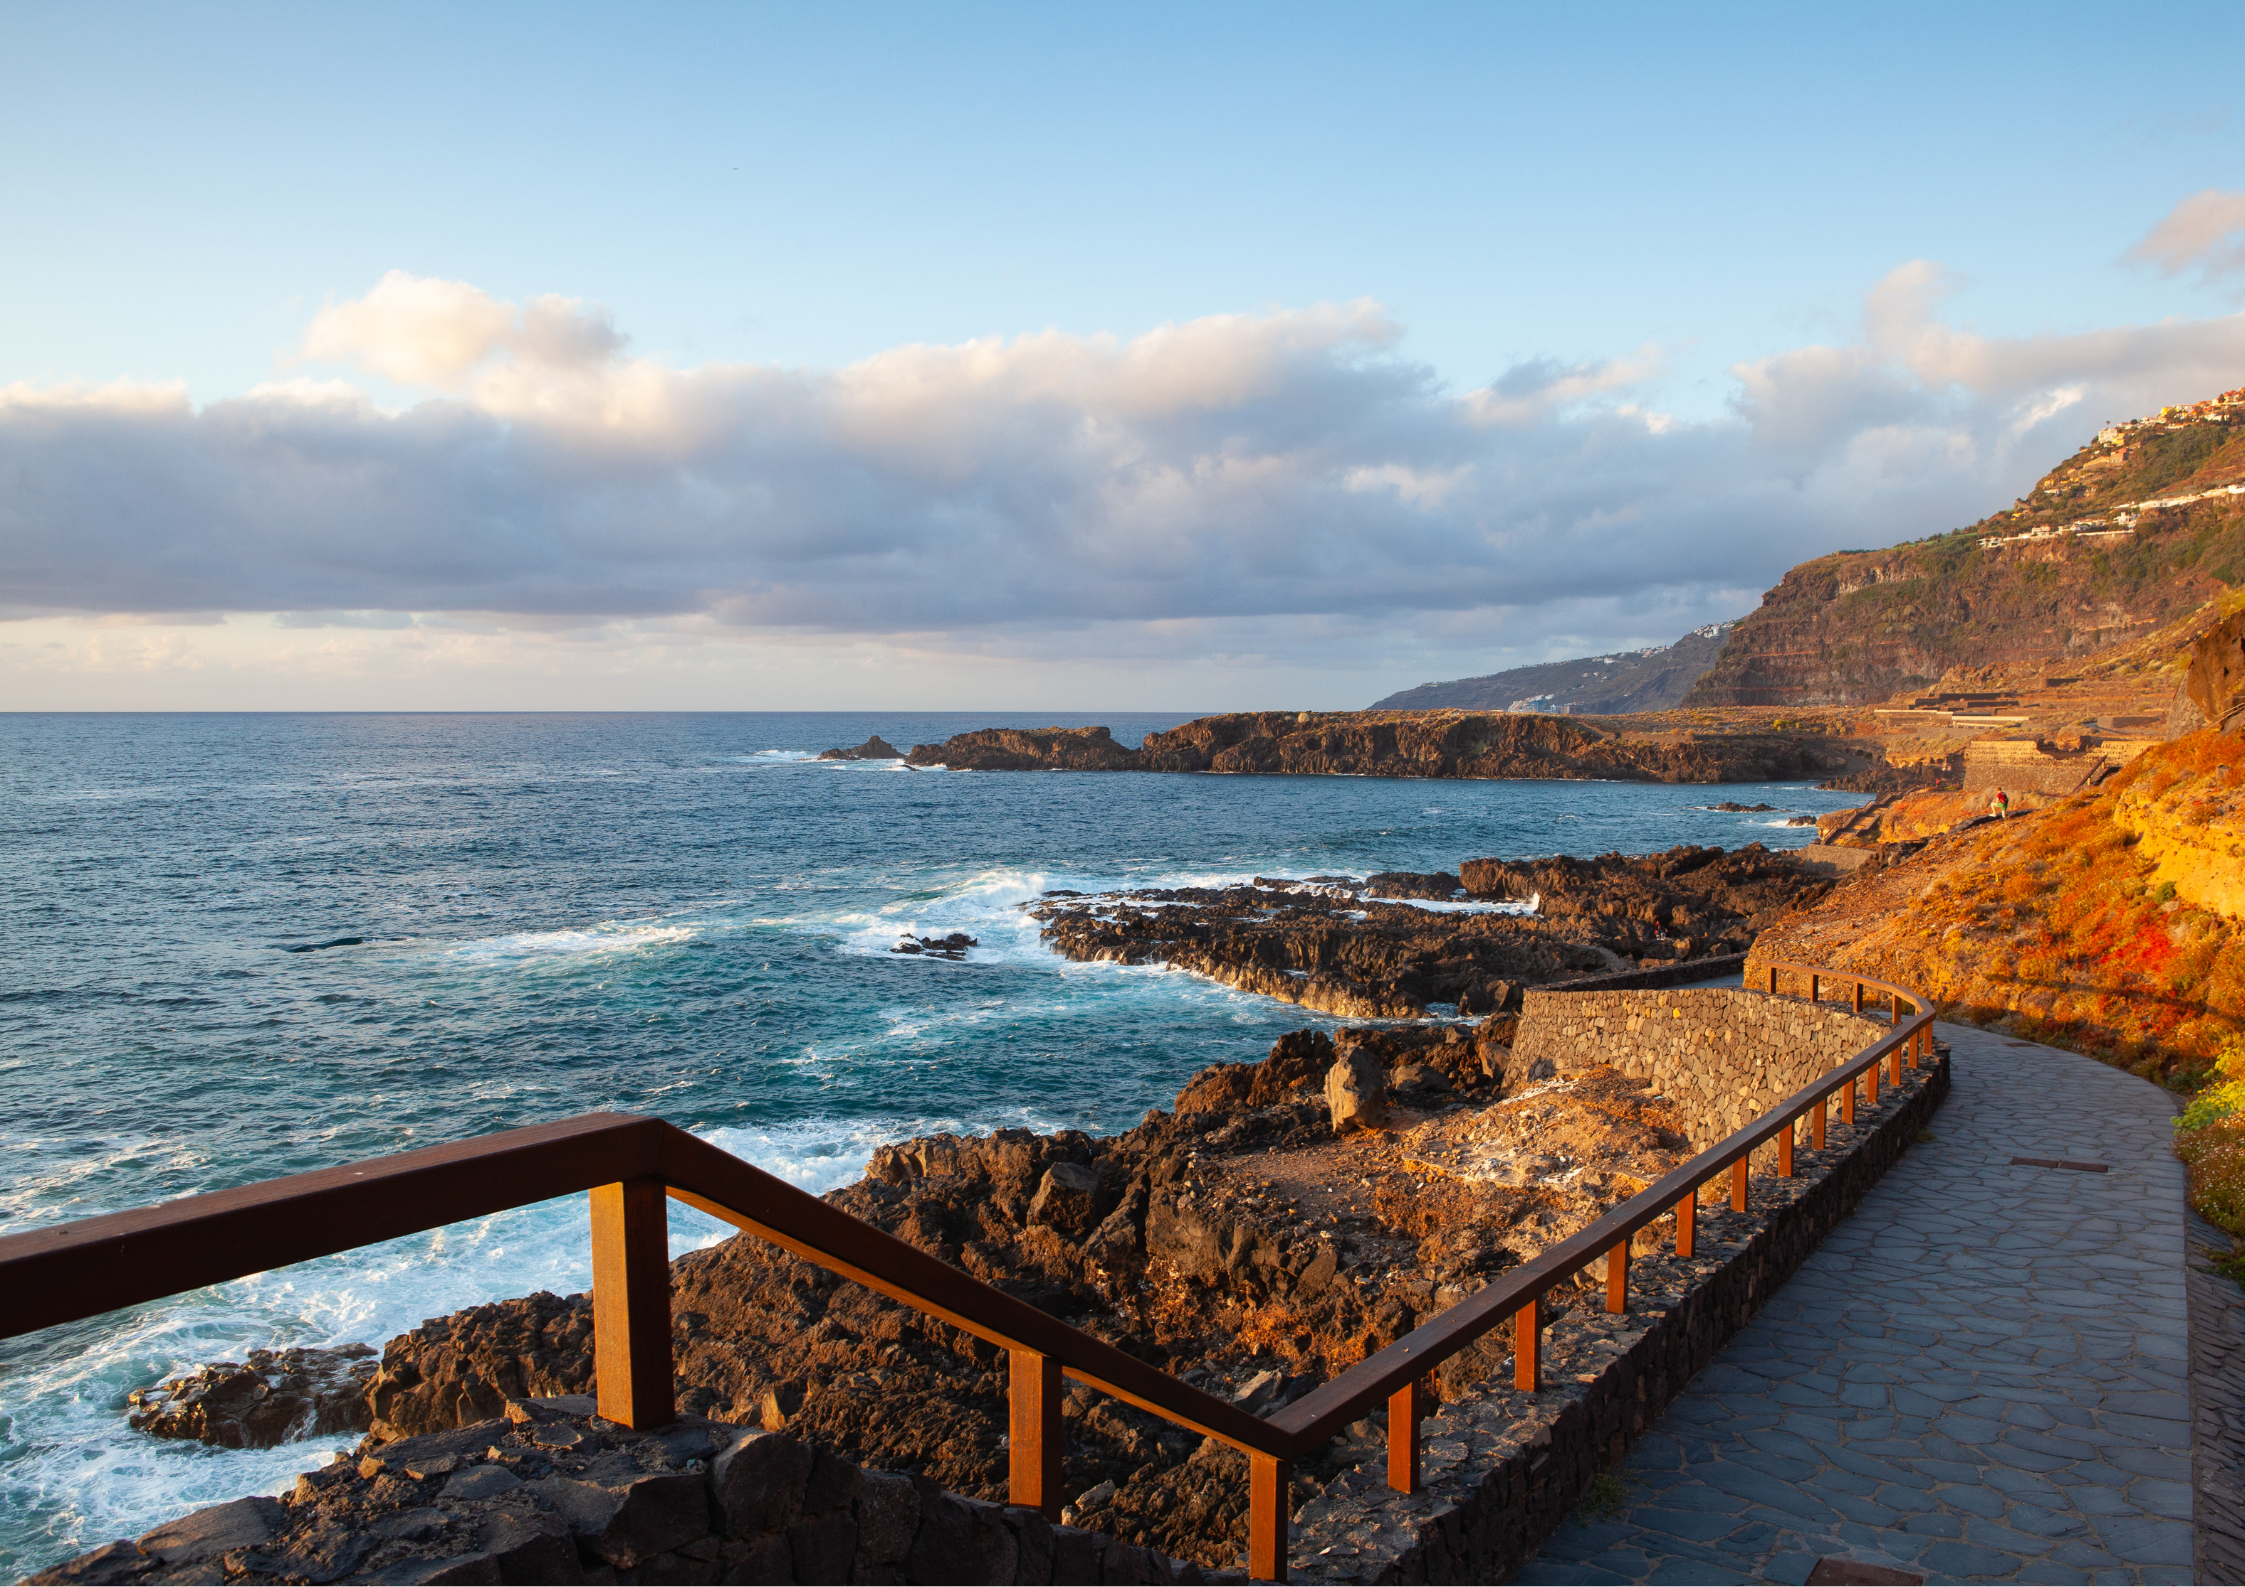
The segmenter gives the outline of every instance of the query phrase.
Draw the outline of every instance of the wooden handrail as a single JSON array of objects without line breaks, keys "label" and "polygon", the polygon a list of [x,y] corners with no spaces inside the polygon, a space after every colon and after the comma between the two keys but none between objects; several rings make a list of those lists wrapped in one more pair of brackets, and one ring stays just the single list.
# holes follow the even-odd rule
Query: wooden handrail
[{"label": "wooden handrail", "polygon": [[1516,1384],[1540,1387],[1541,1297],[1604,1256],[1609,1311],[1626,1311],[1629,1243],[1640,1230],[1673,1213],[1679,1254],[1690,1255],[1698,1189],[1730,1169],[1734,1205],[1743,1211],[1750,1154],[1777,1139],[1779,1176],[1791,1176],[1795,1130],[1805,1114],[1821,1147],[1830,1097],[1837,1093],[1850,1122],[1859,1081],[1875,1105],[1880,1064],[1890,1064],[1893,1083],[1929,1049],[1933,1006],[1923,995],[1875,979],[1788,963],[1769,966],[1771,995],[1782,972],[1853,983],[1857,1009],[1867,989],[1889,996],[1896,1028],[1761,1117],[1599,1219],[1266,1420],[1167,1374],[657,1118],[599,1113],[0,1237],[0,1337],[8,1337],[297,1262],[572,1193],[591,1191],[597,1407],[604,1417],[638,1428],[673,1419],[665,1196],[683,1201],[829,1270],[996,1344],[1011,1353],[1011,1499],[1057,1517],[1061,1506],[1059,1378],[1065,1375],[1239,1449],[1250,1457],[1250,1576],[1284,1581],[1290,1467],[1383,1401],[1389,1409],[1390,1482],[1408,1492],[1418,1487],[1418,1432],[1429,1372],[1509,1321],[1515,1326]]}]

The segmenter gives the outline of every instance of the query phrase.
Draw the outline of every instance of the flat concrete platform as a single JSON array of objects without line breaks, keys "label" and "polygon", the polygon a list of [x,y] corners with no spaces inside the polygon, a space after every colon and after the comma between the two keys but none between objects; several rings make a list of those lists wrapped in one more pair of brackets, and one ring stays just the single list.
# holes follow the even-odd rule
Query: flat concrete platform
[{"label": "flat concrete platform", "polygon": [[[2184,1170],[2171,1152],[2173,1100],[2159,1087],[2082,1056],[1966,1026],[1938,1026],[1953,1055],[1953,1090],[1931,1129],[1703,1374],[1618,1469],[1624,1498],[1607,1518],[1570,1520],[1517,1579],[1532,1583],[1808,1581],[1822,1559],[1846,1560],[1931,1581],[2178,1582],[2193,1580],[2192,1423]],[[2013,1165],[2016,1157],[2083,1166]]]}]

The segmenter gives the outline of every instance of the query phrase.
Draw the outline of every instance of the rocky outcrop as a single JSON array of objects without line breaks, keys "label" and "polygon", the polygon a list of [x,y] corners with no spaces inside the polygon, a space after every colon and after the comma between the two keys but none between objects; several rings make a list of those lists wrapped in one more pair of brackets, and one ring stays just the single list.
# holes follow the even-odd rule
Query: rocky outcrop
[{"label": "rocky outcrop", "polygon": [[1878,761],[1879,747],[1832,730],[1833,723],[1709,724],[1651,718],[1612,718],[1593,725],[1574,718],[1521,714],[1444,712],[1238,713],[1202,718],[1148,737],[1137,751],[1114,744],[1106,728],[974,731],[913,750],[910,764],[964,770],[1111,770],[1292,775],[1363,775],[1444,778],[1558,778],[1700,783],[1821,778],[1863,769]]},{"label": "rocky outcrop", "polygon": [[1043,937],[1062,956],[1087,961],[1166,964],[1238,989],[1354,1020],[1424,1018],[1431,1004],[1463,1005],[1465,1012],[1493,1011],[1516,1002],[1518,986],[1611,967],[1590,933],[1564,931],[1523,915],[1432,911],[1366,896],[1361,882],[1306,886],[1260,878],[1250,884],[1211,888],[1147,889],[1112,895],[1046,894],[1025,907],[1044,924]]},{"label": "rocky outcrop", "polygon": [[1031,729],[991,728],[959,734],[939,745],[917,745],[906,759],[907,764],[920,767],[945,767],[955,770],[1137,770],[1139,754],[1115,743],[1107,726]]},{"label": "rocky outcrop", "polygon": [[418,1329],[387,1342],[379,1370],[368,1387],[369,1427],[376,1439],[392,1439],[450,1428],[499,1416],[507,1400],[584,1391],[592,1377],[590,1297],[539,1294],[477,1306],[425,1322]]},{"label": "rocky outcrop", "polygon": [[191,1439],[229,1449],[268,1447],[295,1439],[346,1431],[363,1432],[370,1426],[369,1385],[377,1369],[376,1352],[366,1344],[349,1344],[333,1349],[252,1350],[243,1362],[218,1362],[129,1395],[129,1421],[134,1429],[159,1437]]},{"label": "rocky outcrop", "polygon": [[2240,612],[2211,627],[2193,646],[2185,674],[2184,691],[2205,724],[2228,731],[2245,711],[2245,612]]},{"label": "rocky outcrop", "polygon": [[[1744,951],[1754,933],[1821,895],[1828,883],[1789,858],[1754,844],[1733,852],[1685,846],[1654,856],[1465,862],[1457,876],[1318,877],[1302,883],[1262,877],[1231,887],[1139,890],[1109,895],[1050,893],[1026,906],[1057,953],[1078,960],[1166,964],[1242,990],[1355,1019],[1417,1018],[1444,1003],[1465,1017],[1515,1009],[1523,988],[1648,960],[1668,961]],[[1387,900],[1399,896],[1452,898],[1459,890],[1481,899],[1534,905],[1534,915],[1430,911]]]},{"label": "rocky outcrop", "polygon": [[929,1481],[861,1467],[787,1435],[689,1418],[645,1434],[596,1418],[589,1398],[510,1400],[502,1417],[380,1446],[302,1476],[286,1499],[250,1498],[200,1511],[131,1542],[118,1541],[30,1578],[34,1583],[241,1582],[245,1581],[943,1583],[1200,1582],[1199,1568],[1091,1531],[1049,1523],[1041,1513],[948,1493]]},{"label": "rocky outcrop", "polygon": [[1146,738],[1139,759],[1147,770],[1283,774],[1328,774],[1483,778],[1579,778],[1696,783],[1775,780],[1826,775],[1849,769],[1866,757],[1840,741],[1816,734],[1765,732],[1627,731],[1627,724],[1527,714],[1439,712],[1365,713],[1326,715],[1307,713],[1239,713],[1203,718]]},{"label": "rocky outcrop", "polygon": [[1788,854],[1770,852],[1757,843],[1733,851],[1688,845],[1647,856],[1606,855],[1590,860],[1561,855],[1532,861],[1468,860],[1459,869],[1466,888],[1473,897],[1497,900],[1538,900],[1538,914],[1554,929],[1594,943],[1613,955],[1639,959],[1686,959],[1744,951],[1755,933],[1823,897],[1829,885],[1801,868]]},{"label": "rocky outcrop", "polygon": [[817,757],[821,760],[862,761],[879,760],[898,760],[904,758],[903,753],[876,734],[869,737],[865,743],[852,749],[836,748],[826,750]]},{"label": "rocky outcrop", "polygon": [[979,945],[977,939],[963,932],[954,932],[940,938],[906,936],[889,951],[896,954],[929,956],[955,961],[963,961],[968,950]]}]

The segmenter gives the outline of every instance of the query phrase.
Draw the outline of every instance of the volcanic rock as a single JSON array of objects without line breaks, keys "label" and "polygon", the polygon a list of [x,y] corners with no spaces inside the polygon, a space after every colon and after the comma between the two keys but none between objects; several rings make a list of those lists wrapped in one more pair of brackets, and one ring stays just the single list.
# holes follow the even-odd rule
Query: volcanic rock
[{"label": "volcanic rock", "polygon": [[1475,898],[1534,906],[1534,914],[1427,910],[1372,895],[1369,882],[1326,876],[1302,882],[1265,878],[1221,888],[1146,889],[1112,894],[1052,893],[1025,905],[1056,952],[1080,960],[1168,964],[1247,991],[1350,1019],[1420,1019],[1433,1004],[1451,1003],[1462,1016],[1515,1010],[1523,987],[1631,966],[1630,960],[1670,960],[1742,951],[1757,930],[1821,895],[1828,882],[1757,843],[1736,851],[1684,846],[1656,856],[1523,861],[1473,860],[1461,867],[1462,886]]},{"label": "volcanic rock", "polygon": [[904,754],[877,735],[869,736],[865,743],[853,749],[835,748],[824,751],[818,756],[818,760],[863,761],[904,759]]},{"label": "volcanic rock", "polygon": [[956,961],[964,960],[967,949],[980,945],[977,939],[963,932],[955,932],[941,938],[907,936],[889,951],[896,954],[913,955],[926,955]]},{"label": "volcanic rock", "polygon": [[372,1346],[351,1343],[334,1349],[252,1350],[242,1363],[218,1362],[129,1395],[129,1425],[156,1437],[193,1439],[226,1448],[263,1448],[299,1438],[367,1429],[371,1418],[367,1392],[378,1366]]},{"label": "volcanic rock", "polygon": [[1334,1133],[1345,1134],[1355,1130],[1380,1128],[1387,1120],[1387,1081],[1375,1055],[1354,1047],[1337,1059],[1325,1078],[1325,1097]]},{"label": "volcanic rock", "polygon": [[1468,860],[1459,869],[1467,890],[1477,899],[1537,900],[1538,914],[1555,929],[1595,941],[1612,953],[1630,957],[1673,957],[1673,943],[1682,938],[1703,954],[1743,952],[1755,933],[1822,898],[1831,885],[1804,870],[1792,857],[1754,843],[1737,850],[1683,845],[1659,854],[1633,857],[1611,854],[1588,860],[1562,856],[1530,861]]},{"label": "volcanic rock", "polygon": [[906,759],[908,764],[921,767],[944,766],[956,770],[1109,770],[1135,769],[1137,754],[1114,743],[1108,727],[1096,726],[1080,728],[1015,729],[1003,728],[977,730],[952,737],[941,745],[917,745]]}]

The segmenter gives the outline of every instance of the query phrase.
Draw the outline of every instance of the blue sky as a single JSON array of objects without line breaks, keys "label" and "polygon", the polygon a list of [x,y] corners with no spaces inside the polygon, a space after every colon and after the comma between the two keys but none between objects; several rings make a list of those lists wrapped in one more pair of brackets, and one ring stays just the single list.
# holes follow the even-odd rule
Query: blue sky
[{"label": "blue sky", "polygon": [[[1174,706],[1356,704],[1407,683],[1673,634],[1743,609],[1800,555],[1945,529],[2003,503],[2110,416],[2240,383],[2239,269],[2223,207],[2159,260],[2130,256],[2185,200],[2245,191],[2237,8],[1168,7],[217,7],[69,5],[0,9],[0,388],[0,450],[36,475],[0,520],[1,680],[26,703]],[[320,311],[367,301],[389,274],[469,289],[498,312],[565,298],[607,375],[731,371],[726,400],[588,474],[583,430],[545,431],[558,399],[485,377],[562,365],[503,336],[455,368],[382,351],[396,316],[315,335]],[[829,407],[910,348],[973,345],[1011,359],[998,409],[908,466],[858,418],[812,436],[762,406],[782,373]],[[276,382],[346,382],[372,406],[346,423],[334,387],[276,419],[379,454],[389,493],[354,518],[242,436],[240,400]],[[1162,390],[1259,358],[1248,386],[1165,410],[1116,372],[1171,360]],[[507,527],[470,577],[389,554],[392,533],[455,544],[496,515]],[[246,538],[277,547],[344,537],[299,578],[229,563]],[[1130,442],[1047,478],[1058,437],[1122,425]],[[1164,518],[1142,471],[1152,456],[1178,481],[1230,480]],[[1184,366],[1146,336],[1198,322],[1213,329]],[[148,471],[156,425],[170,485],[135,499],[116,482]],[[1034,562],[1039,576],[945,601],[940,590]],[[594,526],[587,514],[643,484],[662,457],[662,490]],[[974,358],[909,377],[990,389]],[[1315,454],[1314,477],[1259,487],[1256,472]],[[686,562],[665,532],[683,512],[706,520]],[[470,480],[461,446],[521,454]],[[446,417],[483,429],[416,452]],[[1101,520],[1122,472],[1133,471],[1129,513]],[[1265,575],[1291,555],[1323,572],[1289,583]],[[1082,411],[1021,451],[1055,404]],[[1412,578],[1449,558],[1475,579]],[[153,387],[187,407],[149,420]]]}]

